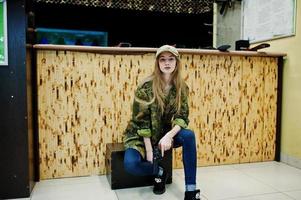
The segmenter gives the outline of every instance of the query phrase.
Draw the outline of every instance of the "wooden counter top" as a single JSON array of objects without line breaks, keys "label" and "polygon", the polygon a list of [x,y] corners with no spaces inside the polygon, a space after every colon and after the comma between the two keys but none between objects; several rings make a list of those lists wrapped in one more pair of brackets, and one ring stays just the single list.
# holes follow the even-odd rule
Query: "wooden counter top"
[{"label": "wooden counter top", "polygon": [[[32,46],[35,47],[33,48],[40,50],[63,50],[72,51],[95,52],[104,53],[117,54],[139,54],[152,53],[156,52],[156,48],[131,47],[102,47],[88,46],[66,45],[49,45],[37,44]],[[178,48],[179,53],[192,54],[215,55],[221,55],[244,56],[256,56],[279,57],[283,57],[287,55],[286,53],[269,52],[259,51],[261,52],[245,51],[235,51],[223,52],[216,50],[200,49],[196,49]]]}]

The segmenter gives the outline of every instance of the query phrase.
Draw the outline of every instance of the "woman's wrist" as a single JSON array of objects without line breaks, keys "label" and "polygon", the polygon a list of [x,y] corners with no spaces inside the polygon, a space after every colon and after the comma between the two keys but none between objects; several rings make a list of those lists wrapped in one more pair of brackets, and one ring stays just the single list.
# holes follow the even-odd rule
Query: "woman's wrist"
[{"label": "woman's wrist", "polygon": [[169,138],[173,139],[173,138],[181,129],[182,128],[178,125],[176,125],[166,134]]},{"label": "woman's wrist", "polygon": [[174,135],[172,132],[169,132],[164,136],[172,140]]},{"label": "woman's wrist", "polygon": [[150,138],[144,137],[144,142],[146,151],[148,152],[152,152],[152,146]]}]

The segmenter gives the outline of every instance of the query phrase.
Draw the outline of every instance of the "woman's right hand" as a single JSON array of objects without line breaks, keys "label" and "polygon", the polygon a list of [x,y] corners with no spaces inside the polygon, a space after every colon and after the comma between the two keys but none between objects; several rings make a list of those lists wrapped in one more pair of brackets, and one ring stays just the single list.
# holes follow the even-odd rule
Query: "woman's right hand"
[{"label": "woman's right hand", "polygon": [[164,157],[164,151],[165,151],[169,150],[172,146],[173,140],[173,138],[169,136],[168,132],[159,142],[159,149],[160,147],[162,157]]},{"label": "woman's right hand", "polygon": [[153,163],[153,151],[146,151],[146,160],[152,163]]}]

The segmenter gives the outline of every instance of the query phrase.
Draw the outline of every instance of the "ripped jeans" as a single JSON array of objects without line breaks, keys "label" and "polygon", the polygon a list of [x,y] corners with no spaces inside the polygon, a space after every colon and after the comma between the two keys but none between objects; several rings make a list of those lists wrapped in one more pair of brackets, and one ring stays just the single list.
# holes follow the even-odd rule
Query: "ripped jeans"
[{"label": "ripped jeans", "polygon": [[[194,132],[188,129],[181,129],[174,138],[174,148],[182,146],[183,154],[183,161],[185,177],[185,185],[196,185],[196,170],[197,166],[196,157],[196,145]],[[154,165],[150,162],[149,162],[142,158],[141,154],[135,149],[130,148],[125,151],[124,162],[124,166],[126,171],[134,175],[140,176],[155,175],[158,173],[158,167],[154,167]]]}]

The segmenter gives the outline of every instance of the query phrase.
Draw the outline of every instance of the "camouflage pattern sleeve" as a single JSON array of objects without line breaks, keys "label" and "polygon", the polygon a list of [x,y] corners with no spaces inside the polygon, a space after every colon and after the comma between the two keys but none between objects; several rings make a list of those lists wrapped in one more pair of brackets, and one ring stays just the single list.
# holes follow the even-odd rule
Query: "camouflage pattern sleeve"
[{"label": "camouflage pattern sleeve", "polygon": [[135,149],[141,153],[142,157],[145,157],[145,143],[144,145],[143,137],[150,137],[152,136],[151,125],[151,119],[150,104],[147,104],[152,95],[151,91],[151,85],[150,83],[146,83],[141,86],[139,86],[135,92],[135,96],[132,109],[132,118],[125,131],[124,144],[124,145],[126,149],[131,148]]},{"label": "camouflage pattern sleeve", "polygon": [[183,128],[187,128],[189,123],[189,118],[188,120],[189,114],[188,97],[189,93],[189,89],[187,85],[185,84],[184,88],[185,87],[181,97],[181,104],[180,111],[174,115],[172,122],[172,126],[178,125]]},{"label": "camouflage pattern sleeve", "polygon": [[138,135],[142,137],[151,137],[151,131],[150,127],[151,122],[150,113],[150,109],[147,103],[148,103],[150,98],[149,95],[145,89],[145,88],[141,87],[143,88],[138,88],[135,93],[135,99],[133,105],[133,114],[132,119],[136,126]]}]

